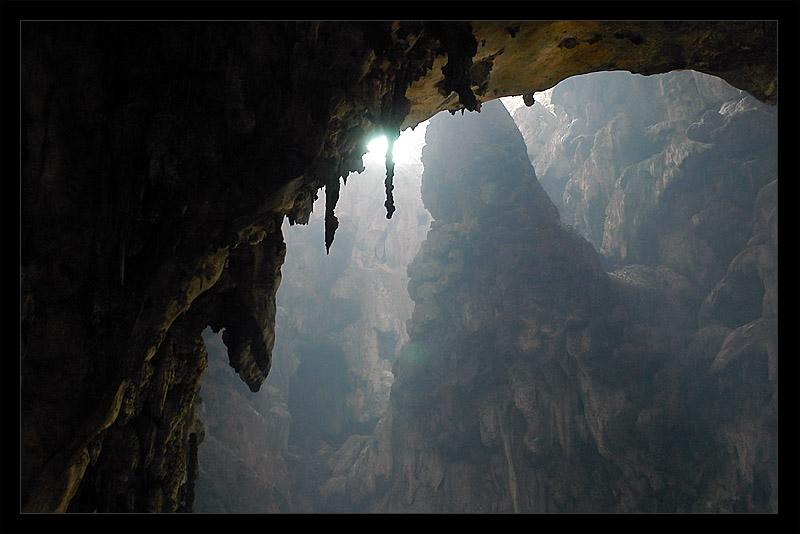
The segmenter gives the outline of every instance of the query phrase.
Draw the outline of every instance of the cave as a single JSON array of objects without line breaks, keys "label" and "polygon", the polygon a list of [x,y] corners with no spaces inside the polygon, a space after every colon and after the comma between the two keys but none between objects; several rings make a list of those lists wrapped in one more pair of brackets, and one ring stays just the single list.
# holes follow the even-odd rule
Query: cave
[{"label": "cave", "polygon": [[[767,105],[777,105],[777,22],[492,21],[454,22],[21,22],[21,109],[21,426],[21,511],[190,512],[200,430],[198,383],[210,359],[200,334],[207,326],[222,334],[230,364],[252,393],[260,389],[273,364],[277,292],[286,251],[282,224],[307,224],[319,190],[325,192],[324,235],[319,236],[320,248],[335,261],[338,247],[352,246],[336,232],[346,221],[335,212],[345,177],[362,169],[367,141],[382,133],[391,138],[442,111],[473,114],[500,97],[535,94],[577,74],[617,70],[648,75],[688,69],[715,75]],[[767,496],[770,476],[761,473],[750,483],[754,502],[777,509],[777,493]],[[442,426],[438,440],[457,457],[457,430]],[[622,347],[610,356],[623,367],[638,359],[636,349]],[[727,295],[724,284],[702,312],[713,318]],[[383,355],[401,347],[376,331],[371,332]],[[551,436],[549,449],[525,445],[526,454],[546,459],[559,440]],[[509,476],[500,460],[484,459],[497,480]],[[608,428],[608,447],[635,416],[622,414],[620,429]],[[738,353],[757,354],[761,349],[742,334]],[[738,269],[751,288],[756,259]],[[386,217],[398,217],[402,207],[387,196]],[[492,424],[504,425],[520,415],[498,413]],[[604,354],[599,348],[586,363],[597,367]],[[387,161],[386,193],[392,193],[391,161]],[[570,397],[564,410],[579,410],[579,399]],[[523,497],[536,501],[535,495],[508,495],[517,507]],[[730,318],[736,324],[756,313],[750,298],[747,317]],[[578,319],[568,325],[576,333],[588,327]],[[484,439],[497,444],[504,432],[490,433]],[[748,510],[748,503],[735,503],[735,510]],[[630,299],[647,299],[644,289]],[[474,363],[462,373],[479,373]],[[348,315],[333,318],[349,325]]]}]

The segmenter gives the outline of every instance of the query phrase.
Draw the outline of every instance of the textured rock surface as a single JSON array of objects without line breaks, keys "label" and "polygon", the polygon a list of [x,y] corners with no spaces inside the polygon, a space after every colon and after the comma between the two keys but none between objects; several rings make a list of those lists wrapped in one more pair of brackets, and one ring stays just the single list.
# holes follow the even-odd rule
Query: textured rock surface
[{"label": "textured rock surface", "polygon": [[[557,357],[569,332],[578,339],[604,327],[594,306],[609,297],[609,281],[588,243],[559,222],[557,212],[539,185],[525,154],[521,137],[503,107],[497,103],[473,117],[435,117],[428,129],[428,144],[424,152],[423,199],[436,220],[410,271],[409,291],[416,303],[409,329],[412,343],[397,364],[392,400],[392,488],[381,504],[391,511],[435,511],[480,512],[547,511],[543,488],[535,492],[524,477],[547,477],[555,474],[526,469],[522,454],[538,455],[545,471],[568,467],[544,460],[553,446],[570,447],[578,440],[571,423],[579,407],[579,396]],[[532,417],[529,425],[522,423],[525,411],[538,409],[541,398],[550,414],[541,422]],[[602,351],[601,342],[587,350]]]},{"label": "textured rock surface", "polygon": [[717,78],[690,71],[645,77],[621,73],[604,73],[567,79],[552,90],[550,101],[554,109],[550,112],[540,104],[515,110],[515,117],[527,142],[529,154],[545,189],[558,207],[563,220],[574,227],[592,243],[612,265],[639,263],[666,266],[685,276],[704,291],[712,288],[751,236],[750,226],[753,204],[760,189],[777,176],[776,109],[761,104]]},{"label": "textured rock surface", "polygon": [[[443,109],[476,109],[481,101],[548,88],[568,75],[620,68],[649,74],[687,67],[717,74],[765,102],[777,102],[776,23],[748,22],[649,23],[539,22],[517,23],[199,22],[23,22],[21,30],[22,179],[21,322],[22,508],[26,511],[64,511],[75,498],[83,511],[180,510],[179,480],[191,479],[191,433],[168,433],[163,443],[176,459],[147,475],[149,446],[136,447],[129,431],[114,439],[120,469],[138,489],[130,498],[108,502],[101,495],[125,493],[117,479],[100,476],[102,446],[130,402],[136,407],[129,420],[146,417],[134,398],[160,407],[164,389],[186,392],[172,414],[156,413],[175,431],[191,412],[191,397],[201,373],[200,334],[207,325],[226,330],[230,361],[251,389],[257,391],[270,369],[274,329],[274,303],[284,251],[280,230],[284,218],[304,222],[316,190],[326,186],[334,199],[341,177],[360,168],[365,137],[415,124]],[[176,368],[179,354],[196,354],[187,364],[191,376],[149,374],[149,367]],[[336,222],[333,199],[328,205],[326,234],[332,239]],[[148,443],[155,423],[142,422],[137,440]],[[165,458],[157,447],[152,460],[161,466]]]},{"label": "textured rock surface", "polygon": [[[409,326],[410,343],[396,362],[390,409],[337,489],[358,510],[401,512],[762,512],[777,511],[777,318],[737,319],[734,327],[710,319],[698,324],[699,290],[690,280],[668,267],[631,264],[606,275],[592,246],[561,222],[526,159],[522,138],[502,106],[489,104],[477,116],[433,118],[424,155],[423,198],[436,221],[409,270],[409,291],[416,304]],[[774,182],[763,189],[750,222],[753,244],[734,260],[728,272],[762,272],[765,280],[776,280],[766,249],[768,221],[774,219]],[[708,178],[716,183],[728,177],[711,174]],[[760,296],[769,293],[770,282],[763,283]],[[733,285],[741,278],[726,276]]]},{"label": "textured rock surface", "polygon": [[[679,352],[683,365],[704,365],[709,377],[695,386],[703,407],[703,421],[714,421],[729,409],[737,423],[723,423],[712,431],[717,444],[730,454],[716,469],[716,487],[706,484],[719,510],[777,510],[776,486],[773,466],[777,444],[773,430],[777,392],[777,170],[777,124],[773,109],[762,105],[719,80],[693,72],[677,72],[644,79],[615,72],[575,78],[553,89],[551,97],[555,115],[539,104],[514,114],[527,140],[529,154],[551,196],[558,201],[562,216],[596,244],[610,264],[644,263],[650,266],[628,266],[611,274],[632,287],[644,287],[639,276],[656,268],[682,284],[666,302],[651,290],[637,308],[639,317],[656,302],[658,309],[672,310],[657,323],[661,336],[679,340],[680,328],[691,334],[689,346]],[[636,140],[614,153],[602,142],[621,122],[624,126],[614,139]],[[625,102],[610,102],[605,94],[624,94]],[[733,360],[740,362],[737,375],[728,366]],[[663,278],[655,287],[675,286]],[[628,82],[623,93],[613,85]],[[734,497],[737,487],[745,496]],[[644,141],[647,150],[636,150]]]}]

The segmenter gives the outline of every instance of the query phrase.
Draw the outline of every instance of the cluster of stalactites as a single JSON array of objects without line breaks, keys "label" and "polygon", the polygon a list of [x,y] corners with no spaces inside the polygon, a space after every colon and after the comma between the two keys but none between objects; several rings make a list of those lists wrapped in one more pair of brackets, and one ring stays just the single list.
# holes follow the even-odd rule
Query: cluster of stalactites
[{"label": "cluster of stalactites", "polygon": [[[325,241],[326,249],[326,253],[329,253],[335,234],[339,224],[338,219],[335,215],[335,208],[339,198],[341,184],[338,177],[326,183]],[[386,200],[384,204],[386,211],[386,218],[390,220],[396,209],[394,204],[393,191],[394,187],[393,182],[394,173],[393,146],[400,133],[399,130],[392,135],[386,135],[388,142],[388,146],[386,152],[386,171],[385,184]],[[346,185],[346,175],[343,179]]]}]

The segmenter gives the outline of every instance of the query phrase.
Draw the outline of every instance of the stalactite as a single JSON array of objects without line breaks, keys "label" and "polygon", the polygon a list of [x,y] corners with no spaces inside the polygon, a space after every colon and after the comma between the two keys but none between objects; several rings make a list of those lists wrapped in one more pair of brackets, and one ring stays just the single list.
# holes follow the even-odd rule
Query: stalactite
[{"label": "stalactite", "polygon": [[340,183],[338,178],[327,183],[326,188],[326,202],[325,225],[325,233],[326,253],[329,253],[330,248],[334,239],[335,232],[338,227],[338,220],[334,213],[335,208],[338,201],[340,189]]},{"label": "stalactite", "polygon": [[535,102],[534,93],[532,92],[530,93],[526,93],[522,95],[525,106],[529,107],[533,106]]},{"label": "stalactite", "polygon": [[396,135],[391,136],[387,135],[388,145],[386,152],[386,174],[385,185],[386,197],[385,206],[387,211],[386,218],[390,220],[395,210],[393,195],[393,191],[394,187],[393,182],[394,171],[393,150],[394,143],[399,136],[399,130]]}]

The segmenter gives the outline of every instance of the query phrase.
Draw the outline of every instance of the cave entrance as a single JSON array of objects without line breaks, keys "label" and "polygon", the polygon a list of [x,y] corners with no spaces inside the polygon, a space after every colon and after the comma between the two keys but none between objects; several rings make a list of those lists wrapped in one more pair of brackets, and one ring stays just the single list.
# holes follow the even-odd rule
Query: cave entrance
[{"label": "cave entrance", "polygon": [[[777,175],[777,163],[764,158],[766,148],[775,142],[774,133],[763,126],[774,118],[774,112],[716,78],[685,71],[647,77],[622,72],[598,73],[569,78],[547,92],[535,95],[535,105],[526,107],[519,96],[502,100],[523,136],[538,181],[557,208],[562,221],[591,243],[609,271],[622,265],[629,280],[643,280],[657,270],[628,267],[645,264],[666,267],[707,293],[713,289],[736,254],[748,244],[751,213],[760,189]],[[342,483],[344,465],[351,465],[389,405],[398,357],[410,338],[405,326],[415,307],[408,294],[408,265],[427,236],[432,219],[420,198],[425,122],[394,143],[396,212],[388,221],[383,210],[386,142],[373,142],[364,158],[365,172],[349,175],[335,211],[340,223],[329,255],[324,248],[324,191],[317,200],[307,226],[284,226],[287,254],[277,301],[276,340],[272,372],[265,382],[275,413],[287,414],[273,430],[279,445],[272,449],[272,461],[291,467],[306,461],[321,465],[312,480]],[[630,372],[650,373],[651,360],[638,359]],[[696,297],[688,290],[676,296],[689,302],[676,305],[700,307]],[[758,140],[738,129],[739,121],[764,134]],[[754,282],[750,302],[760,303],[764,288]],[[726,170],[725,181],[712,178],[709,167],[715,165]],[[643,321],[656,319],[644,298],[640,314]],[[716,144],[736,164],[728,166],[711,149]],[[314,511],[309,504],[295,497],[295,510]],[[295,494],[313,490],[291,485],[285,472],[280,473]],[[506,231],[513,231],[513,221],[500,217]],[[642,351],[619,352],[619,358],[634,357]],[[624,218],[638,223],[627,226],[619,222]],[[693,149],[692,158],[680,155]]]}]

